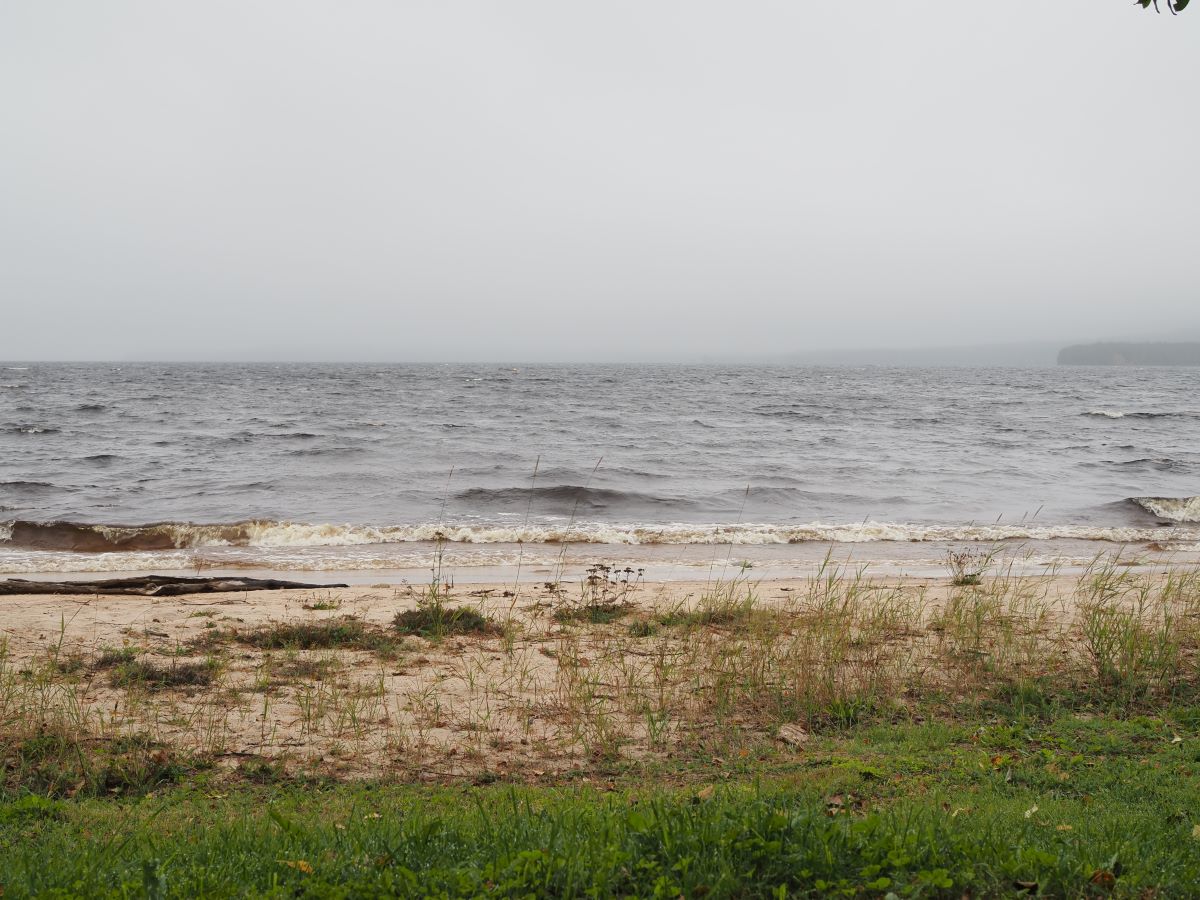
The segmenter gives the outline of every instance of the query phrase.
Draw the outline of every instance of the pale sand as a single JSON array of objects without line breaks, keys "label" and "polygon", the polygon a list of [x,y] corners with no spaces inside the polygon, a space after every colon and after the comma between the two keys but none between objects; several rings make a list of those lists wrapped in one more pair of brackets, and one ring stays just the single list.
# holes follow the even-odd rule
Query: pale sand
[{"label": "pale sand", "polygon": [[[673,608],[692,608],[714,587],[711,583],[675,582],[614,589],[633,610],[612,625],[561,624],[552,610],[580,600],[580,584],[568,584],[558,597],[546,586],[522,586],[520,596],[507,596],[504,585],[458,587],[451,591],[451,605],[471,604],[497,621],[509,621],[508,634],[454,636],[437,643],[409,636],[395,660],[356,650],[262,651],[234,642],[213,651],[222,662],[215,684],[148,692],[111,686],[111,671],[92,668],[104,648],[133,647],[157,665],[206,656],[188,645],[225,630],[352,616],[386,630],[398,610],[415,608],[419,589],[387,586],[164,598],[81,596],[0,596],[0,639],[5,647],[0,673],[0,724],[35,729],[39,718],[107,735],[141,731],[181,750],[210,754],[227,768],[257,757],[283,761],[287,767],[338,775],[450,778],[489,772],[506,777],[540,778],[597,760],[643,759],[720,736],[720,743],[770,741],[780,723],[745,706],[721,713],[712,705],[713,673],[763,649],[745,638],[745,622],[633,636],[629,624]],[[921,667],[935,667],[946,659],[946,625],[935,621],[949,598],[965,593],[941,578],[881,579],[848,591],[849,579],[834,592],[835,605],[850,596],[853,609],[844,615],[865,647],[846,651],[838,678],[868,679],[889,673],[905,685]],[[990,580],[984,587],[995,600],[992,625],[1016,667],[1039,669],[1038,656],[1049,651],[1065,656],[1079,639],[1074,615],[1079,580],[1072,575]],[[759,609],[776,615],[778,641],[822,632],[811,623],[830,620],[829,596],[808,579],[751,582]],[[1161,587],[1165,570],[1140,569],[1127,577]],[[51,674],[47,662],[76,659],[75,675]],[[326,670],[318,677],[295,669],[306,662]]]}]

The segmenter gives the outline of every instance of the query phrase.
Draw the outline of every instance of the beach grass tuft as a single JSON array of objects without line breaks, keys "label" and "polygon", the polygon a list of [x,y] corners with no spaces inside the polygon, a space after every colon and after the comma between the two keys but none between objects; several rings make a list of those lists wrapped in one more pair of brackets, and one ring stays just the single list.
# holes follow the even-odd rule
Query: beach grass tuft
[{"label": "beach grass tuft", "polygon": [[187,773],[195,771],[203,765],[199,760],[187,758],[150,736],[142,733],[105,737],[80,732],[60,725],[33,729],[21,734],[6,734],[0,743],[4,755],[3,786],[9,796],[71,797],[137,795],[167,784],[174,784]]},{"label": "beach grass tuft", "polygon": [[220,665],[217,660],[210,658],[200,661],[181,661],[173,658],[164,666],[142,657],[121,662],[112,668],[111,681],[114,686],[126,688],[139,688],[152,691],[179,688],[208,686],[212,683]]},{"label": "beach grass tuft", "polygon": [[472,606],[452,606],[439,595],[419,604],[415,609],[402,610],[394,616],[393,625],[400,633],[420,636],[436,641],[451,635],[479,634],[484,635],[499,633],[500,628]]},{"label": "beach grass tuft", "polygon": [[399,642],[384,631],[350,615],[314,621],[303,621],[276,623],[250,630],[236,630],[231,636],[238,642],[262,650],[284,650],[345,649],[371,651],[376,653],[391,654],[399,650]]}]

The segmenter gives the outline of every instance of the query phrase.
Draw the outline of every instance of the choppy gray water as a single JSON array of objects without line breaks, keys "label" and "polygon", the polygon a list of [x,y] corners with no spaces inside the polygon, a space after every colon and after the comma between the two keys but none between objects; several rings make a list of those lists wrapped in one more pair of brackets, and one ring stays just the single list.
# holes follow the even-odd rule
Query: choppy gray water
[{"label": "choppy gray water", "polygon": [[192,567],[200,562],[280,568],[394,568],[415,563],[438,532],[451,541],[461,563],[497,563],[563,539],[627,547],[717,545],[792,547],[808,557],[827,544],[888,542],[902,558],[902,543],[980,541],[1149,542],[1195,550],[1200,531],[1200,369],[958,369],[622,366],[121,365],[17,364],[0,367],[0,572]]}]

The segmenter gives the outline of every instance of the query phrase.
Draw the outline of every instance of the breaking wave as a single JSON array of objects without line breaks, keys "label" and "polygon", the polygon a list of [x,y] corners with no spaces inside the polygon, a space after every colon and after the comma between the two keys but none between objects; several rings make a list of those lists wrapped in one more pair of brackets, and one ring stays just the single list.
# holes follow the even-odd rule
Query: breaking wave
[{"label": "breaking wave", "polygon": [[1081,414],[1085,416],[1113,419],[1147,419],[1180,418],[1200,418],[1200,413],[1187,411],[1171,412],[1139,411],[1128,412],[1124,411],[1096,410],[1090,410]]},{"label": "breaking wave", "polygon": [[[1173,529],[1165,535],[1163,527],[1103,527],[1080,525],[928,525],[904,523],[863,522],[858,524],[620,525],[585,523],[570,526],[428,524],[383,526],[252,521],[228,524],[163,523],[135,526],[98,525],[61,522],[16,521],[0,526],[0,547],[91,553],[182,550],[210,547],[300,548],[443,541],[464,544],[534,544],[577,543],[623,545],[758,545],[811,543],[928,542],[985,542],[1069,539],[1126,543],[1182,539],[1193,540],[1200,536],[1193,529]],[[1142,498],[1136,502],[1163,518],[1175,517],[1175,522],[1200,522],[1200,497],[1181,500]],[[1152,509],[1148,503],[1166,504]]]},{"label": "breaking wave", "polygon": [[1129,498],[1128,502],[1133,504],[1161,519],[1179,523],[1200,523],[1200,495],[1180,498],[1158,497],[1141,497]]}]

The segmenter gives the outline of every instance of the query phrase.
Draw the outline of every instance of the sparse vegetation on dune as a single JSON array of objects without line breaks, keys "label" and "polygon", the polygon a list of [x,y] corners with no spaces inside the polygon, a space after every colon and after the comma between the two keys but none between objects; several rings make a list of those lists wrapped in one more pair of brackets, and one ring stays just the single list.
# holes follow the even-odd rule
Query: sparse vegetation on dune
[{"label": "sparse vegetation on dune", "polygon": [[[645,585],[634,570],[599,568],[573,592],[557,582],[515,597],[480,590],[464,603],[447,583],[391,596],[345,593],[330,618],[308,597],[286,618],[245,623],[187,611],[151,632],[102,633],[65,624],[52,641],[0,645],[0,755],[7,806],[0,806],[0,854],[30,843],[49,853],[77,826],[38,811],[4,814],[26,796],[119,798],[172,787],[165,820],[134,822],[130,847],[113,859],[109,889],[153,861],[168,893],[240,885],[268,892],[267,867],[277,885],[409,890],[578,893],[733,893],[733,874],[749,872],[766,889],[814,894],[958,896],[969,885],[982,895],[1037,881],[1041,894],[1079,896],[1177,886],[1200,870],[1200,838],[1192,838],[1200,724],[1200,571],[1135,569],[1102,559],[1080,576],[1019,577],[989,568],[971,580],[885,580],[830,564],[805,581],[753,583],[745,575],[679,591]],[[239,805],[253,792],[290,810],[268,824],[224,827],[228,864],[212,882],[197,881],[204,838],[167,857],[151,839],[175,815],[180,834],[206,818],[186,784],[199,780]],[[490,834],[456,796],[401,784],[430,781],[533,783],[512,796],[495,787],[478,794],[479,804],[518,804]],[[420,841],[408,808],[417,796],[437,799],[426,825],[475,849],[463,856]],[[318,787],[346,816],[344,833],[306,819],[296,779]],[[580,829],[579,846],[545,845],[542,828]],[[110,803],[74,809],[75,824],[117,815]],[[9,890],[49,889],[45,876],[29,866]],[[613,786],[615,799],[560,789],[582,782]],[[362,864],[363,855],[386,856],[376,838],[399,850],[384,864]],[[383,817],[374,832],[350,824],[375,811]],[[684,848],[715,840],[701,862]],[[379,795],[355,784],[393,783]]]},{"label": "sparse vegetation on dune", "polygon": [[251,630],[236,630],[230,635],[235,641],[263,650],[296,649],[304,650],[337,648],[381,652],[392,652],[396,646],[396,641],[379,628],[373,627],[356,618],[347,616],[334,619],[277,623]]},{"label": "sparse vegetation on dune", "polygon": [[201,661],[181,661],[174,659],[163,665],[142,659],[134,659],[116,666],[112,674],[113,686],[128,688],[141,687],[147,690],[160,690],[187,687],[200,687],[210,685],[220,665],[213,658]]},{"label": "sparse vegetation on dune", "polygon": [[[620,570],[593,571],[574,597],[555,584],[521,602],[485,593],[465,604],[446,590],[412,594],[414,600],[380,624],[378,610],[324,617],[309,609],[281,621],[220,626],[189,612],[189,633],[112,648],[113,641],[91,649],[65,634],[40,654],[0,656],[0,713],[7,728],[30,717],[69,718],[107,733],[142,730],[178,747],[181,701],[215,719],[209,731],[240,735],[235,752],[271,755],[277,738],[288,735],[283,761],[290,769],[357,768],[373,772],[399,747],[410,774],[424,767],[461,774],[486,769],[500,758],[555,768],[668,754],[695,745],[734,749],[770,737],[788,723],[814,731],[933,717],[953,721],[1016,699],[1037,708],[1133,715],[1200,698],[1200,573],[1174,570],[1162,575],[1102,562],[1068,584],[1060,576],[1017,577],[1001,572],[963,584],[881,580],[830,565],[806,582],[758,585],[744,577],[712,582],[682,597],[648,587]],[[249,746],[248,721],[261,722],[259,745]],[[247,705],[254,694],[263,695],[265,708]],[[299,722],[305,739],[293,740]]]},{"label": "sparse vegetation on dune", "polygon": [[642,583],[644,576],[644,569],[622,568],[606,564],[595,564],[587,568],[580,584],[579,596],[575,599],[564,589],[559,581],[545,583],[545,588],[555,595],[557,601],[554,616],[559,623],[581,622],[593,624],[607,624],[622,618],[631,611],[630,598]]},{"label": "sparse vegetation on dune", "polygon": [[415,609],[401,610],[393,619],[393,626],[403,634],[411,634],[435,640],[458,634],[493,634],[498,630],[496,625],[476,609],[469,606],[452,606],[441,597],[435,597],[425,602],[420,602]]}]

